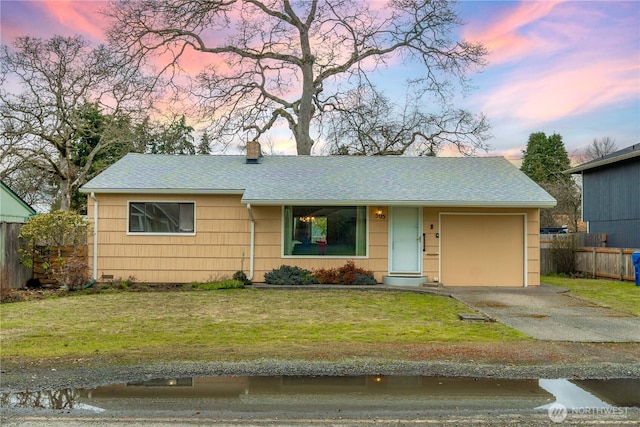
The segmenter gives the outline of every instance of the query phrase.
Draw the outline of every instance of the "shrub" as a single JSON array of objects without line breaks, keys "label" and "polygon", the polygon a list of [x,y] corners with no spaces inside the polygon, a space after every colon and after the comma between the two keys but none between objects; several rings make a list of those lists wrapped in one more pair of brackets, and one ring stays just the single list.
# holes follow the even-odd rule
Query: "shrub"
[{"label": "shrub", "polygon": [[38,215],[31,218],[22,226],[19,237],[23,240],[25,247],[18,249],[20,256],[20,262],[28,268],[34,267],[34,260],[47,278],[52,279],[60,286],[72,290],[80,288],[89,281],[88,268],[86,261],[86,240],[88,225],[82,216],[76,213],[68,211],[58,211],[50,213]]},{"label": "shrub", "polygon": [[215,282],[201,283],[194,283],[192,284],[194,288],[204,290],[210,290],[233,289],[241,289],[245,287],[245,283],[241,281],[233,279],[227,279]]},{"label": "shrub", "polygon": [[571,275],[575,272],[575,263],[576,249],[577,245],[575,235],[567,235],[563,236],[558,236],[551,242],[550,247],[552,262],[554,268],[554,272],[558,274]]},{"label": "shrub", "polygon": [[88,266],[83,260],[72,258],[65,262],[62,262],[60,267],[51,271],[50,276],[53,278],[64,287],[65,287],[70,291],[82,289],[91,279],[88,273]]},{"label": "shrub", "polygon": [[265,283],[277,285],[306,285],[319,283],[317,279],[311,271],[297,267],[282,265],[282,266],[265,274]]},{"label": "shrub", "polygon": [[0,303],[17,302],[23,301],[24,299],[19,291],[13,289],[7,285],[9,276],[8,267],[5,266],[0,269]]},{"label": "shrub", "polygon": [[377,285],[378,283],[373,274],[366,274],[356,273],[356,278],[354,282],[353,281],[353,285]]},{"label": "shrub", "polygon": [[318,279],[319,283],[324,284],[341,284],[342,282],[339,272],[337,268],[320,268],[322,269],[317,269],[313,271],[314,276]]},{"label": "shrub", "polygon": [[133,286],[136,281],[136,279],[134,276],[130,276],[126,279],[124,279],[120,278],[116,280],[113,280],[110,282],[112,286],[118,289],[123,290],[129,290]]},{"label": "shrub", "polygon": [[239,281],[243,283],[244,285],[248,285],[252,283],[251,282],[247,277],[246,274],[242,271],[236,271],[232,277],[233,280]]},{"label": "shrub", "polygon": [[354,262],[354,261],[350,260],[343,266],[338,268],[324,269],[320,269],[314,270],[314,275],[320,283],[327,284],[361,285],[375,285],[377,282],[372,271],[357,267]]}]

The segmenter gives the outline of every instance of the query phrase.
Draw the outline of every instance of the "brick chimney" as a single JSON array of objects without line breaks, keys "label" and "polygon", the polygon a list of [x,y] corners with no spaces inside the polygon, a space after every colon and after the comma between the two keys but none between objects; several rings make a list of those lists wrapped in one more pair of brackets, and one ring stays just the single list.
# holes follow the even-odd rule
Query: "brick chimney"
[{"label": "brick chimney", "polygon": [[246,145],[246,163],[251,164],[255,164],[259,162],[260,157],[262,157],[260,145],[259,141],[249,141]]}]

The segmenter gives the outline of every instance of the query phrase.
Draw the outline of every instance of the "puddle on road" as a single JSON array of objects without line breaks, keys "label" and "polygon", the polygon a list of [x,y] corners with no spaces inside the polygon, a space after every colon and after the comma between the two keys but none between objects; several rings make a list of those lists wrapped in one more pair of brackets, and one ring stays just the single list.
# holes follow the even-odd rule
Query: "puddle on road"
[{"label": "puddle on road", "polygon": [[551,379],[523,380],[413,376],[368,376],[226,376],[158,379],[95,387],[32,392],[0,393],[0,408],[49,409],[100,412],[131,409],[158,410],[217,410],[221,409],[244,410],[274,406],[302,410],[310,405],[317,409],[365,409],[369,406],[377,409],[402,410],[472,410],[476,409],[499,410],[546,410],[556,402],[568,408],[605,408],[640,407],[640,379],[582,380]]}]

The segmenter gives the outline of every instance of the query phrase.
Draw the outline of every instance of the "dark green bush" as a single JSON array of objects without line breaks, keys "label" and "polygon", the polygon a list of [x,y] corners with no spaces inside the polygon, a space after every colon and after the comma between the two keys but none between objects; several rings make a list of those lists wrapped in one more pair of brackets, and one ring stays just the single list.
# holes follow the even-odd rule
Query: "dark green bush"
[{"label": "dark green bush", "polygon": [[266,284],[283,285],[306,285],[319,283],[317,279],[313,275],[311,271],[293,266],[282,265],[282,266],[265,274],[264,278]]},{"label": "dark green bush", "polygon": [[356,273],[356,278],[353,283],[353,285],[377,285],[378,283],[373,274],[364,274]]},{"label": "dark green bush", "polygon": [[232,277],[233,280],[236,280],[241,282],[246,285],[252,284],[251,283],[251,281],[247,278],[246,274],[242,271],[236,271]]}]

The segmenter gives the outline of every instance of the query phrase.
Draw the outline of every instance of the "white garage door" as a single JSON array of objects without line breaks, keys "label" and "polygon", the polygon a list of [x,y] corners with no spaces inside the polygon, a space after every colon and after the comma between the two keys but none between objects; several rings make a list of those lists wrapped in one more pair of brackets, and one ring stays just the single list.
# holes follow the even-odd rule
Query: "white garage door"
[{"label": "white garage door", "polygon": [[525,286],[525,215],[451,214],[442,214],[440,227],[441,281],[445,286]]}]

